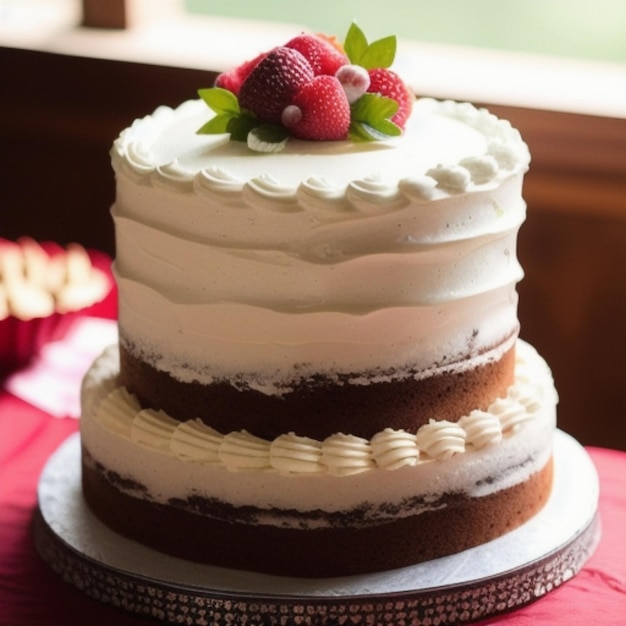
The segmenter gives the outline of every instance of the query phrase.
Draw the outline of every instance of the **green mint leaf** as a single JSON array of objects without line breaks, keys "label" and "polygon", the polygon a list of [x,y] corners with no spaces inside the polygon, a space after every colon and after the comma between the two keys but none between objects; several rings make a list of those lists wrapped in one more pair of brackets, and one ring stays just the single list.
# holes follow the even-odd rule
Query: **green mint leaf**
[{"label": "green mint leaf", "polygon": [[241,109],[237,106],[237,111],[230,110],[223,112],[219,112],[199,129],[195,132],[199,134],[214,134],[229,133],[232,140],[241,141],[245,142],[250,131],[261,123],[249,110]]},{"label": "green mint leaf", "polygon": [[351,124],[349,134],[352,141],[370,141],[384,139],[402,134],[402,130],[390,119],[398,111],[398,104],[395,100],[381,96],[377,94],[366,93],[351,106]]},{"label": "green mint leaf", "polygon": [[225,114],[219,114],[214,117],[197,130],[197,134],[220,134],[229,132],[228,125],[232,118],[232,116]]},{"label": "green mint leaf", "polygon": [[350,124],[348,136],[349,140],[350,140],[356,143],[361,142],[367,142],[376,140],[376,138],[369,132],[367,127],[362,123],[353,119]]},{"label": "green mint leaf", "polygon": [[351,118],[360,121],[371,124],[374,120],[383,120],[388,119],[394,115],[398,109],[398,104],[395,100],[372,93],[366,93],[357,100],[351,107]]},{"label": "green mint leaf", "polygon": [[344,42],[344,49],[351,63],[359,65],[362,57],[365,53],[368,47],[368,42],[363,32],[356,23],[352,23],[349,29]]},{"label": "green mint leaf", "polygon": [[349,130],[349,139],[355,142],[369,142],[373,141],[386,140],[402,134],[402,130],[397,125],[390,121],[384,121],[379,123],[377,128],[358,121],[352,121]]},{"label": "green mint leaf", "polygon": [[383,68],[387,68],[391,66],[395,58],[397,44],[397,40],[395,36],[389,36],[373,42],[368,46],[366,51],[362,54],[361,59],[359,64],[366,69]]},{"label": "green mint leaf", "polygon": [[381,139],[385,139],[390,137],[394,137],[402,135],[402,130],[400,127],[390,120],[381,120],[372,125],[373,130],[376,131],[382,135]]},{"label": "green mint leaf", "polygon": [[266,123],[258,126],[249,132],[247,139],[248,147],[252,150],[266,153],[277,152],[283,149],[289,137],[289,133],[286,128],[278,124],[270,124]]},{"label": "green mint leaf", "polygon": [[199,97],[217,114],[225,114],[236,115],[240,113],[240,108],[237,97],[231,92],[225,89],[216,87],[214,88],[207,88],[198,90]]},{"label": "green mint leaf", "polygon": [[358,27],[356,23],[352,23],[348,31],[344,44],[344,49],[351,63],[362,66],[366,69],[383,68],[387,68],[391,66],[395,58],[397,45],[397,40],[395,36],[388,36],[375,41],[370,44],[362,30]]},{"label": "green mint leaf", "polygon": [[227,126],[227,130],[231,135],[231,140],[247,142],[247,136],[254,128],[258,127],[261,123],[254,115],[247,111],[242,111],[240,115],[231,117]]},{"label": "green mint leaf", "polygon": [[264,123],[256,127],[253,131],[259,140],[270,143],[280,143],[289,137],[289,131],[284,126],[277,124]]}]

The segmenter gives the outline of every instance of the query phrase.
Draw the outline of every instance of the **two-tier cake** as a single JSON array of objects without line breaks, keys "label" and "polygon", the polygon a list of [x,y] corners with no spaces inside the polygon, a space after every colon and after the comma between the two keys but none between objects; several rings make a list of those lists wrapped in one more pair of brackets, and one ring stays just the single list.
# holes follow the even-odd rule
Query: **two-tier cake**
[{"label": "two-tier cake", "polygon": [[84,495],[97,516],[121,534],[175,556],[224,566],[294,576],[333,576],[399,567],[457,552],[500,536],[537,514],[550,493],[556,396],[549,368],[533,348],[518,338],[516,283],[523,277],[516,253],[517,232],[526,215],[521,185],[530,160],[527,147],[511,124],[469,104],[413,97],[390,66],[392,38],[371,45],[354,25],[343,47],[305,34],[218,78],[217,87],[174,109],[162,107],[122,132],[111,151],[118,189],[113,210],[117,247],[114,270],[119,290],[119,342],[95,361],[83,384],[82,446]]}]

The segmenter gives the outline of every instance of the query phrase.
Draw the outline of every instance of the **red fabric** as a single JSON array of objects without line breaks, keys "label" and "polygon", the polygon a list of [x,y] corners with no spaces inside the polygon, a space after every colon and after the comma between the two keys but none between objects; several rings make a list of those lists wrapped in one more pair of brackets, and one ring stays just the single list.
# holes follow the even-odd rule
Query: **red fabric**
[{"label": "red fabric", "polygon": [[[36,489],[38,477],[47,458],[79,426],[75,419],[56,419],[5,393],[0,396],[0,626],[83,626],[88,623],[92,626],[138,626],[147,622],[141,619],[90,599],[62,581],[40,560],[33,545],[31,523],[36,504]],[[600,512],[603,532],[600,546],[582,571],[573,579],[535,603],[510,614],[482,622],[486,624],[508,624],[514,626],[549,625],[588,626],[595,624],[622,626],[626,623],[626,536],[623,529],[626,519],[626,453],[590,447],[589,453],[597,468],[601,479]]]},{"label": "red fabric", "polygon": [[[0,626],[83,626],[87,623],[91,626],[140,626],[145,620],[91,599],[64,582],[41,561],[34,548],[31,525],[36,505],[36,490],[39,475],[47,458],[79,426],[76,419],[56,419],[4,391],[0,391]],[[601,484],[600,511],[603,532],[600,546],[582,571],[573,579],[535,603],[512,613],[481,623],[520,626],[543,624],[570,626],[600,624],[608,626],[626,625],[626,534],[623,529],[626,522],[626,453],[590,447],[589,453],[599,472]],[[112,317],[115,311],[112,306],[106,313]]]}]

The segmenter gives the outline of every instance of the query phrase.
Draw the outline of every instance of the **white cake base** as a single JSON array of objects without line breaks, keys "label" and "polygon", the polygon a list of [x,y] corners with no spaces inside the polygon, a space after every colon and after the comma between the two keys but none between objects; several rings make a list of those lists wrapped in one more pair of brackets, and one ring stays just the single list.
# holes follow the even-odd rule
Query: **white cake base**
[{"label": "white cake base", "polygon": [[584,449],[575,440],[557,430],[554,449],[555,474],[553,491],[546,506],[538,515],[514,531],[487,544],[451,556],[392,571],[332,579],[308,579],[286,578],[202,565],[167,556],[117,535],[93,516],[82,498],[80,475],[80,436],[74,435],[56,451],[45,466],[39,485],[39,508],[35,526],[35,538],[39,554],[62,578],[93,598],[163,622],[218,626],[240,622],[270,624],[337,624],[347,620],[351,624],[448,624],[474,621],[528,604],[567,581],[580,570],[599,542],[600,528],[597,513],[599,488],[596,470]]}]

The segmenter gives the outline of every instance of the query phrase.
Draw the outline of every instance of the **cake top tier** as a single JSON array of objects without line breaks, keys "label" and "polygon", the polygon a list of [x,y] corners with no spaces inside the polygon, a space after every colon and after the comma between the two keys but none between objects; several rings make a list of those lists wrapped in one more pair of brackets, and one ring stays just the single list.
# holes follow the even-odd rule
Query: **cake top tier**
[{"label": "cake top tier", "polygon": [[356,143],[349,141],[317,142],[291,139],[281,152],[261,154],[250,151],[244,143],[231,141],[228,134],[204,135],[194,132],[207,116],[206,106],[199,100],[188,101],[174,110],[161,106],[151,115],[137,121],[120,135],[113,148],[113,163],[116,168],[125,167],[128,173],[175,185],[203,187],[216,192],[240,191],[245,184],[277,197],[298,192],[321,196],[326,200],[341,199],[350,186],[386,198],[400,190],[411,196],[429,200],[500,182],[504,177],[526,171],[530,159],[527,147],[516,130],[507,122],[467,103],[443,102],[422,98],[417,100],[402,136],[378,142]]},{"label": "cake top tier", "polygon": [[315,209],[379,213],[412,202],[427,201],[500,184],[504,178],[526,171],[530,155],[518,132],[506,121],[466,103],[440,102],[427,98],[417,99],[390,66],[395,55],[395,38],[389,37],[369,44],[360,30],[353,24],[343,47],[333,45],[326,39],[304,34],[218,77],[214,88],[199,90],[202,100],[190,100],[174,110],[163,106],[122,133],[113,148],[113,166],[141,182],[170,185],[218,197],[221,204],[249,204],[270,203],[272,210]]}]

